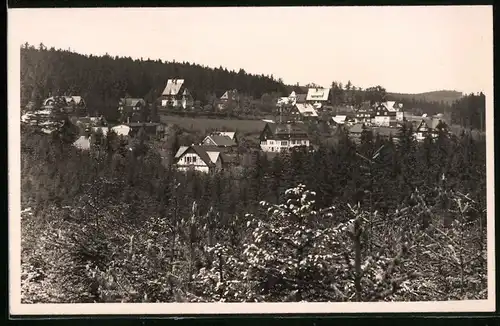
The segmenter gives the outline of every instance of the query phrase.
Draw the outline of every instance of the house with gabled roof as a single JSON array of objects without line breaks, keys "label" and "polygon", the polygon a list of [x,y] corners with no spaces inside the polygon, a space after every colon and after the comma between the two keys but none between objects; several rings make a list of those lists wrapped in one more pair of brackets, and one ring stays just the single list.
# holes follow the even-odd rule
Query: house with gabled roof
[{"label": "house with gabled roof", "polygon": [[296,120],[304,120],[312,118],[317,118],[318,114],[316,110],[312,104],[308,103],[296,103],[292,108],[292,109],[290,113],[292,117]]},{"label": "house with gabled roof", "polygon": [[218,103],[217,104],[218,109],[221,110],[225,109],[228,104],[231,103],[238,103],[240,98],[238,91],[239,90],[234,89],[232,90],[228,90],[225,92],[223,94],[219,99]]},{"label": "house with gabled roof", "polygon": [[86,103],[82,96],[68,96],[52,96],[44,100],[42,104],[42,109],[52,109],[56,108],[61,109],[68,113],[73,113],[86,114]]},{"label": "house with gabled roof", "polygon": [[447,135],[449,132],[449,128],[447,124],[442,120],[438,118],[432,117],[428,118],[424,116],[415,129],[414,133],[416,141],[422,142],[429,134],[433,139],[437,138],[439,131],[444,131]]},{"label": "house with gabled roof", "polygon": [[160,104],[162,108],[172,108],[176,109],[180,108],[184,109],[192,107],[194,102],[189,90],[186,86],[184,79],[169,79],[160,97]]},{"label": "house with gabled roof", "polygon": [[126,98],[120,98],[119,103],[118,111],[120,114],[120,120],[123,122],[136,122],[141,121],[144,112],[147,108],[147,104],[144,99],[140,98],[132,98],[128,97]]},{"label": "house with gabled roof", "polygon": [[374,110],[372,106],[369,101],[366,101],[362,103],[360,107],[355,110],[355,123],[359,124],[360,123],[364,124],[369,125],[372,123],[372,119],[374,118]]},{"label": "house with gabled roof", "polygon": [[205,173],[212,173],[220,171],[223,169],[223,153],[219,150],[214,149],[198,145],[192,145],[188,146],[181,146],[178,150],[174,158],[174,163],[178,170],[185,171],[193,170]]},{"label": "house with gabled roof", "polygon": [[278,152],[300,146],[305,146],[309,147],[311,144],[309,136],[306,130],[298,124],[289,124],[267,123],[260,135],[260,146],[263,152]]},{"label": "house with gabled roof", "polygon": [[[226,147],[233,147],[237,145],[236,141],[228,135],[217,132],[215,132],[208,135],[206,136],[201,143],[201,145],[209,146]],[[233,132],[233,136],[234,138],[234,134]]]}]

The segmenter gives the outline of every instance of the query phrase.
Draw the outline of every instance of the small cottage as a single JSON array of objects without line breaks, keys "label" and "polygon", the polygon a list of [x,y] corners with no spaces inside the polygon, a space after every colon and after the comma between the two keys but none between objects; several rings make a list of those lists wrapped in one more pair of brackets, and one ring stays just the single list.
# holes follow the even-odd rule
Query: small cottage
[{"label": "small cottage", "polygon": [[223,169],[223,156],[221,152],[217,150],[204,148],[203,146],[195,145],[189,146],[181,146],[178,150],[174,158],[174,163],[178,170],[185,171],[193,170],[205,173],[212,173],[220,171]]}]

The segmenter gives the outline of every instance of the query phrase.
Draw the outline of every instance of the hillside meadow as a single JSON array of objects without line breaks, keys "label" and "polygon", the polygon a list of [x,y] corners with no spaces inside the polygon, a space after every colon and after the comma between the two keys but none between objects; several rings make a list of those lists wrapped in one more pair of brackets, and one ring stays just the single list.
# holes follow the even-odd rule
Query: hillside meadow
[{"label": "hillside meadow", "polygon": [[250,135],[251,134],[259,134],[267,123],[261,120],[249,120],[229,119],[225,119],[195,118],[175,116],[170,116],[162,115],[160,118],[161,122],[167,124],[174,124],[185,130],[204,133],[208,130],[212,129],[233,131],[237,131],[238,133]]}]

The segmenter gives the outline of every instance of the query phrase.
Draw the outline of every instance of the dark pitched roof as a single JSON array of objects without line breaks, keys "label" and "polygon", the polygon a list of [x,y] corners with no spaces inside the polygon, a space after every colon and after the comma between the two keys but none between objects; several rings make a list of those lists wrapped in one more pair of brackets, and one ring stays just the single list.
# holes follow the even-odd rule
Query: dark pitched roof
[{"label": "dark pitched roof", "polygon": [[215,135],[210,135],[210,138],[219,146],[234,146],[236,145],[235,141],[228,136],[213,134]]},{"label": "dark pitched roof", "polygon": [[185,153],[191,149],[209,166],[213,166],[213,164],[209,156],[205,147],[198,145],[192,145],[190,146],[186,146],[179,148],[179,152],[183,147],[185,149],[181,154],[177,153],[176,156],[176,161],[178,161],[181,157],[185,155]]},{"label": "dark pitched roof", "polygon": [[135,107],[136,106],[139,104],[145,105],[145,103],[144,99],[140,98],[121,98],[120,101],[120,105],[125,106]]},{"label": "dark pitched roof", "polygon": [[303,127],[296,124],[280,124],[276,123],[272,124],[267,124],[274,135],[300,135],[307,134],[307,131],[303,129]]},{"label": "dark pitched roof", "polygon": [[143,127],[151,127],[156,126],[154,127],[161,126],[161,124],[160,123],[148,122],[149,123],[143,122],[132,122],[130,123],[126,123],[126,125],[132,128]]},{"label": "dark pitched roof", "polygon": [[220,153],[222,154],[221,155],[222,161],[226,164],[235,164],[239,163],[238,158],[239,157],[235,154]]},{"label": "dark pitched roof", "polygon": [[304,103],[306,102],[307,94],[305,93],[301,93],[299,94],[295,94],[297,95],[296,98],[296,102],[299,103]]}]

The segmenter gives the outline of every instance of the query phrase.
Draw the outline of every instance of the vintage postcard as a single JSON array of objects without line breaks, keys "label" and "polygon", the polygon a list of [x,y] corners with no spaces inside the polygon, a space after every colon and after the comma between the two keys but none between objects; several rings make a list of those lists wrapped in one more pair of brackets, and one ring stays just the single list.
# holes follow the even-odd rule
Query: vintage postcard
[{"label": "vintage postcard", "polygon": [[197,314],[419,312],[486,312],[495,310],[493,111],[493,6],[304,7],[13,9],[8,11],[8,73],[10,314],[15,315],[147,314],[188,315]]}]

